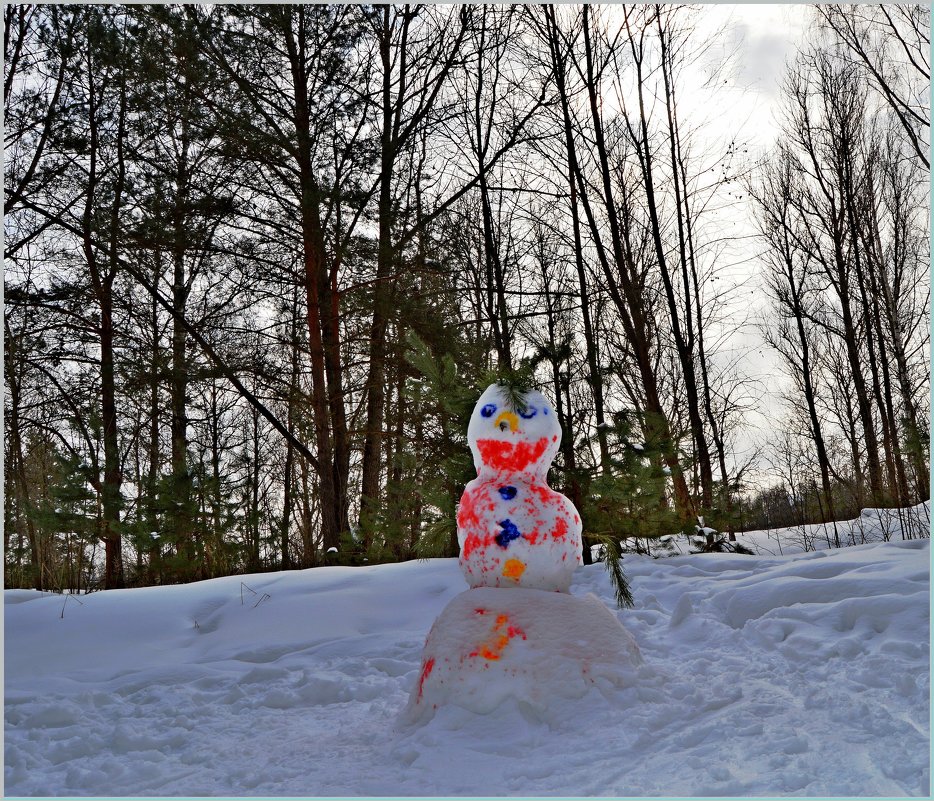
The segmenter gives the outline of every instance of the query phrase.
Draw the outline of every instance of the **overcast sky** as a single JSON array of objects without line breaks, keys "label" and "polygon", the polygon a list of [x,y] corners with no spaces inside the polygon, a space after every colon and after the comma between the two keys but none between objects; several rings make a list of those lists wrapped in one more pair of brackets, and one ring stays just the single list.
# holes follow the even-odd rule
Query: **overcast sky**
[{"label": "overcast sky", "polygon": [[706,5],[703,9],[713,28],[728,24],[727,39],[738,48],[738,57],[734,66],[734,81],[731,88],[742,111],[749,113],[750,133],[755,133],[762,145],[769,145],[775,132],[774,108],[779,96],[785,61],[792,59],[804,40],[807,28],[814,22],[814,11],[810,5],[743,4],[739,5]]}]

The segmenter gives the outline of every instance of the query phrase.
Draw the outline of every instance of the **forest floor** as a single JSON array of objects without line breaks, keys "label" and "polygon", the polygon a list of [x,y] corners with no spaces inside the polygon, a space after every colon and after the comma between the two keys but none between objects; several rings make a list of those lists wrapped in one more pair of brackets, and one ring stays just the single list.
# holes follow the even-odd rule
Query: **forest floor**
[{"label": "forest floor", "polygon": [[[418,679],[423,640],[437,614],[466,587],[455,559],[238,576],[187,585],[96,593],[78,598],[21,590],[5,591],[5,794],[14,796],[383,795],[646,796],[925,796],[929,794],[929,606],[930,540],[901,539],[830,550],[767,554],[775,533],[743,536],[759,554],[688,554],[659,559],[627,554],[624,565],[632,584],[635,608],[615,612],[640,647],[644,660],[631,687],[593,690],[579,700],[558,699],[547,721],[509,703],[484,716],[460,707],[444,708],[423,725],[403,725],[398,717]],[[571,594],[593,593],[613,609],[613,589],[602,565],[579,567]]]}]

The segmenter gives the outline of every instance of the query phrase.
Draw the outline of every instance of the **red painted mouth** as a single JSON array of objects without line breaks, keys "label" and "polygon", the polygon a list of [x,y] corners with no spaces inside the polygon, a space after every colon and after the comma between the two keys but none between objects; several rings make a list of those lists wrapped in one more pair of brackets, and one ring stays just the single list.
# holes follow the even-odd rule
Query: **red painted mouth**
[{"label": "red painted mouth", "polygon": [[483,464],[499,471],[521,471],[540,459],[547,449],[549,440],[546,436],[531,444],[526,442],[512,443],[507,441],[486,439],[477,440],[477,445]]}]

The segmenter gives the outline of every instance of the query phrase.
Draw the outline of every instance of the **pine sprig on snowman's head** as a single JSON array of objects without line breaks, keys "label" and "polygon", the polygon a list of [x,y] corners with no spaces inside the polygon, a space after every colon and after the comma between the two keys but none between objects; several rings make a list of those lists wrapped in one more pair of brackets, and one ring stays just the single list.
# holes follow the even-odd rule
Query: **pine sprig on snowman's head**
[{"label": "pine sprig on snowman's head", "polygon": [[499,389],[504,404],[507,409],[519,414],[526,412],[528,404],[527,397],[529,392],[536,388],[534,378],[534,367],[525,362],[518,368],[502,368],[491,377]]},{"label": "pine sprig on snowman's head", "polygon": [[527,409],[527,402],[526,398],[530,388],[517,384],[511,383],[504,379],[499,379],[496,383],[500,390],[500,392],[505,408],[516,413],[525,413]]}]

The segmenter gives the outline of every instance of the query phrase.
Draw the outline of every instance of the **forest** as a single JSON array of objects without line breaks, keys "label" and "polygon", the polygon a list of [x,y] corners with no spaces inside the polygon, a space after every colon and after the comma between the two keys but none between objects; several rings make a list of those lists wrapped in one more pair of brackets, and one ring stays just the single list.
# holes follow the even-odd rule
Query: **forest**
[{"label": "forest", "polygon": [[[919,5],[798,5],[808,33],[787,59],[774,112],[778,133],[764,148],[717,120],[735,80],[736,47],[728,29],[709,31],[703,7],[663,5],[4,5],[4,586],[78,591],[185,582],[234,574],[456,555],[455,506],[473,472],[465,426],[478,395],[493,381],[541,389],[553,402],[564,436],[550,481],[582,511],[586,562],[594,545],[635,547],[677,531],[734,532],[854,518],[866,507],[908,508],[930,498],[929,10]],[[766,349],[775,373],[766,391],[747,354]]]}]

